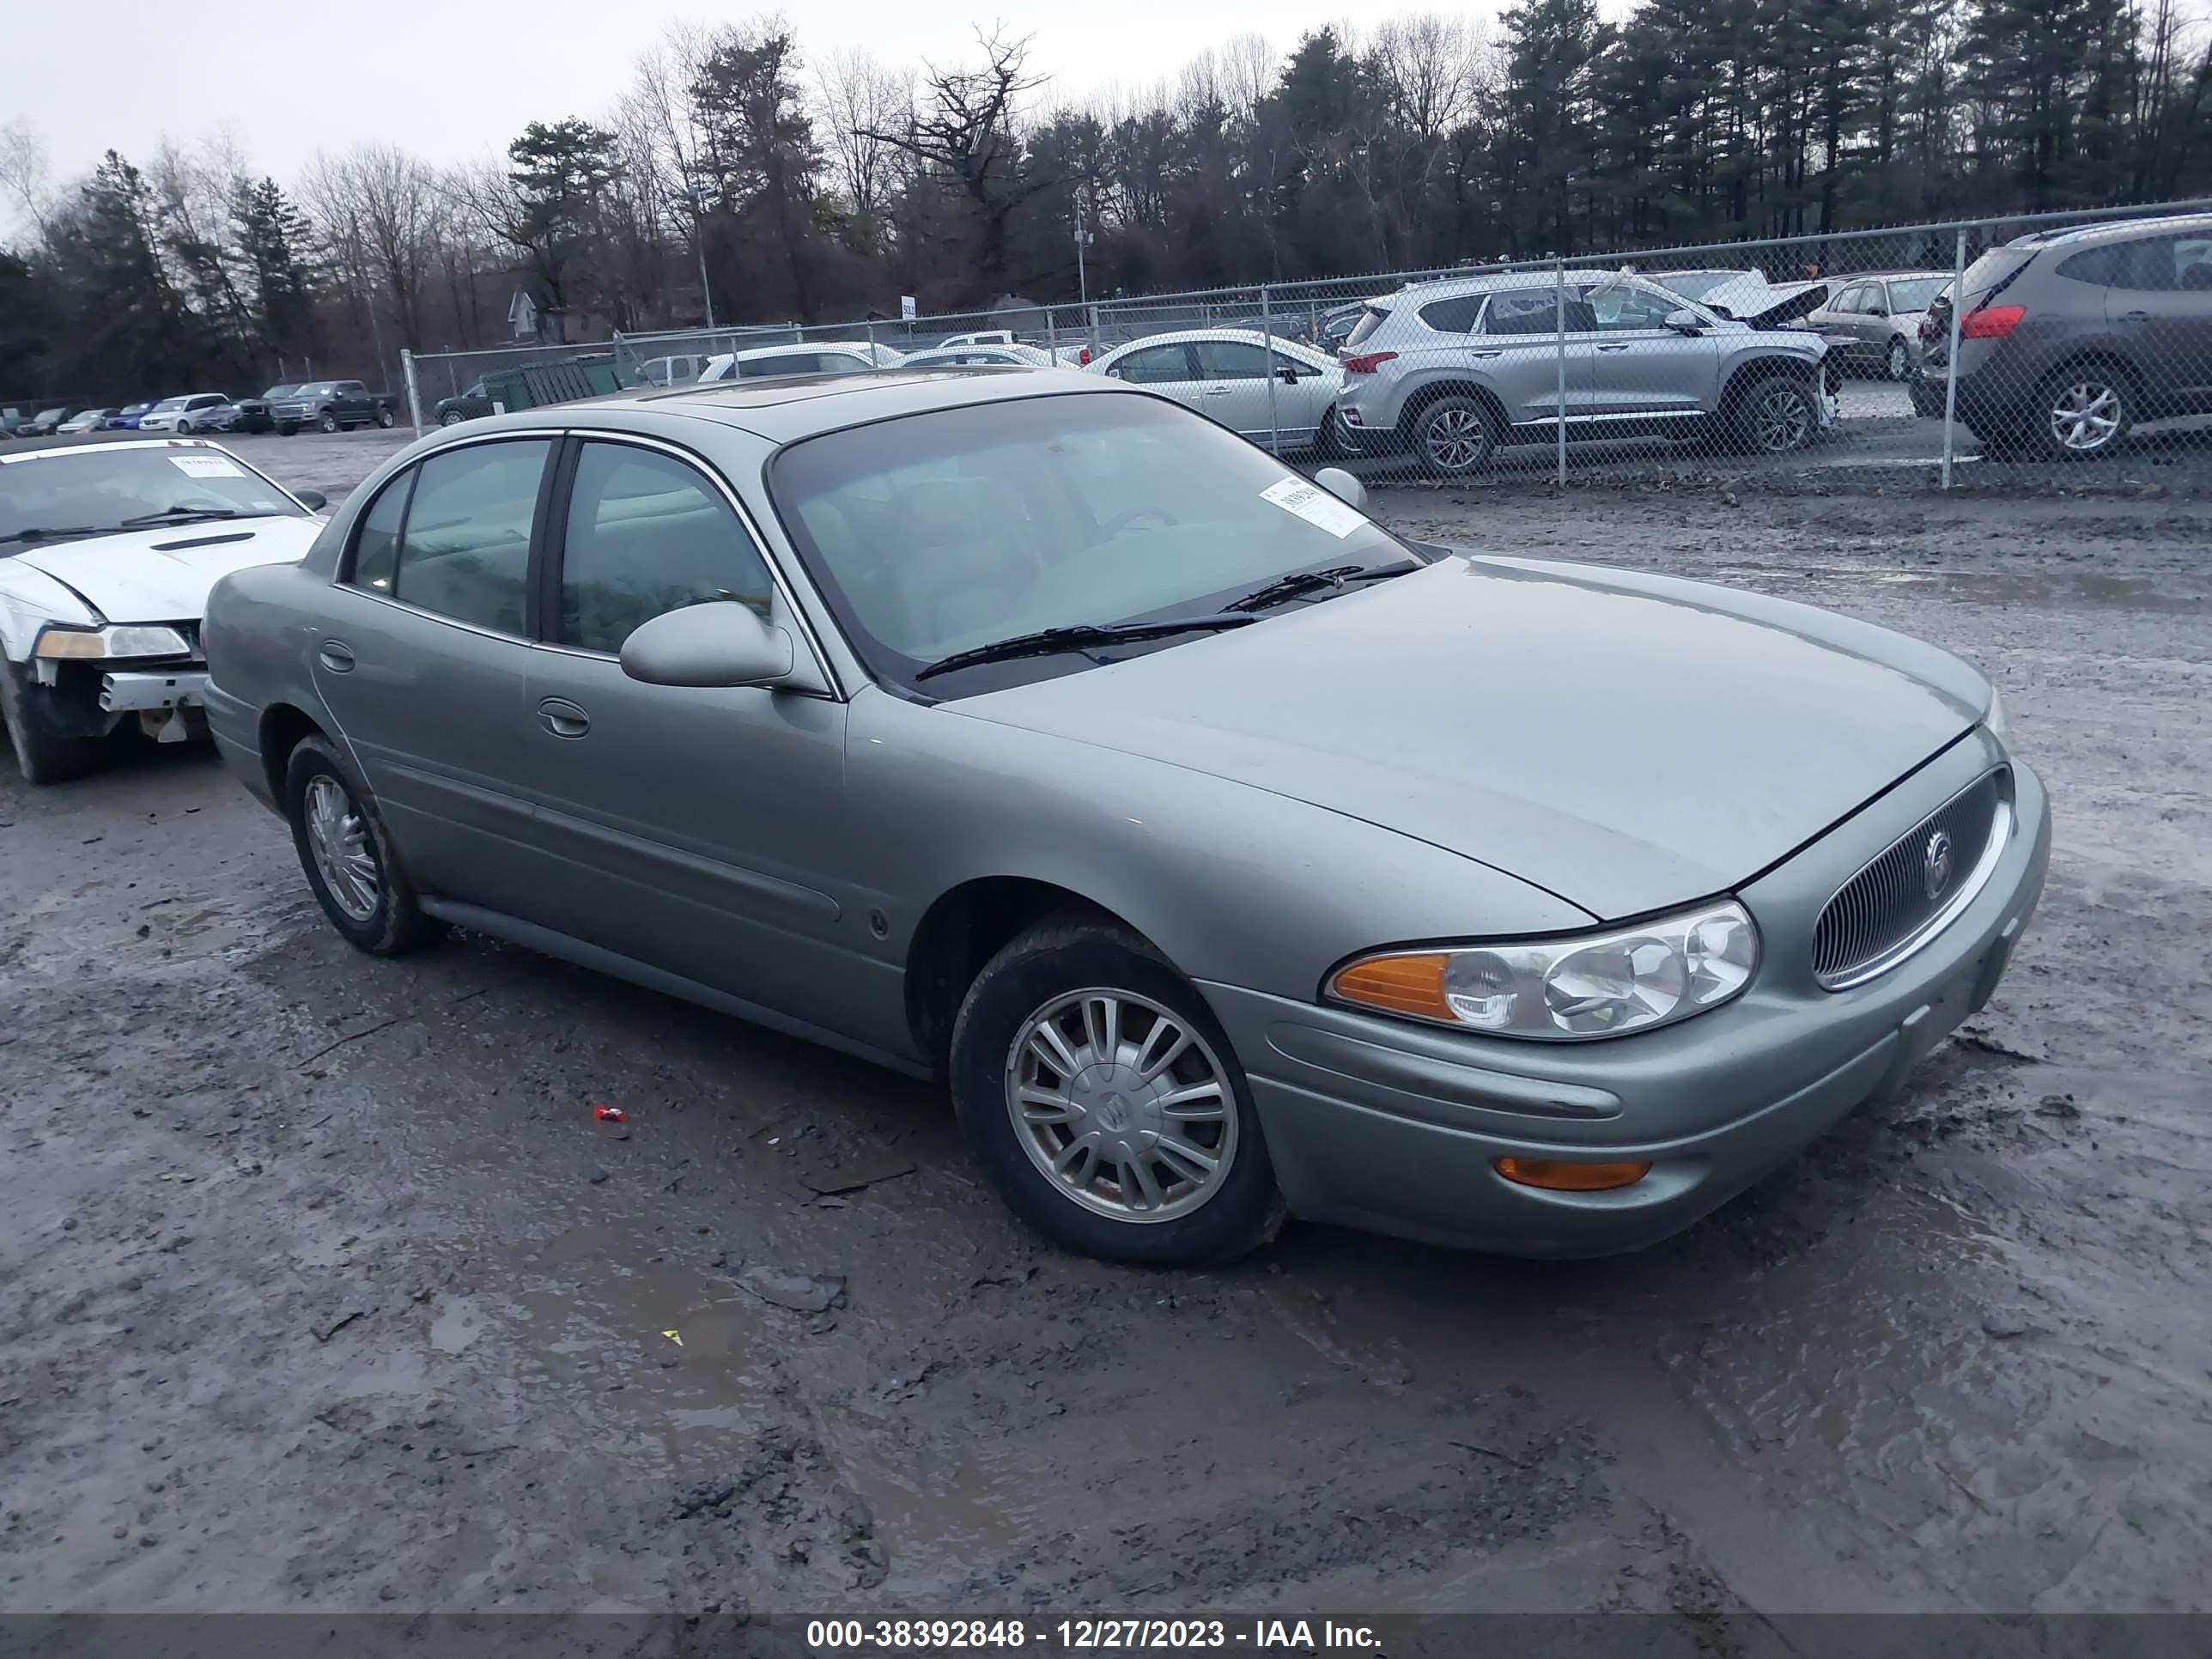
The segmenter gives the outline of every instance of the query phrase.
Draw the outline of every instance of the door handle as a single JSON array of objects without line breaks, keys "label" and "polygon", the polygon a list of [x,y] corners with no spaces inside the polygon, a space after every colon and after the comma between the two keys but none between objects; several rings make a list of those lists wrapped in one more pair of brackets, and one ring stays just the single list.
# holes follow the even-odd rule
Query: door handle
[{"label": "door handle", "polygon": [[334,672],[350,672],[356,665],[356,657],[349,647],[337,641],[325,641],[319,648],[318,659],[324,666]]},{"label": "door handle", "polygon": [[548,732],[558,738],[574,738],[582,737],[588,732],[590,721],[587,713],[580,706],[563,698],[546,698],[538,704],[538,712],[539,721]]},{"label": "door handle", "polygon": [[1204,388],[1201,395],[1207,397],[1224,397],[1231,395],[1231,389],[1224,385]]},{"label": "door handle", "polygon": [[1596,349],[1599,352],[1612,353],[1622,352],[1629,349],[1629,343],[1600,343]]},{"label": "door handle", "polygon": [[2121,313],[2120,320],[2137,322],[2148,320],[2150,313],[2142,309],[2136,309]]}]

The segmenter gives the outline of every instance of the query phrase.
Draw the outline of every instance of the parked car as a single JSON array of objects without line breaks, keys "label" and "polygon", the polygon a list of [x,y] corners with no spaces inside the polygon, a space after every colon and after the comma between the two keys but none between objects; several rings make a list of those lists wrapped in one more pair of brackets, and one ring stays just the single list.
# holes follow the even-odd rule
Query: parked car
[{"label": "parked car", "polygon": [[486,393],[483,381],[480,378],[459,392],[441,400],[434,405],[434,418],[440,426],[454,426],[465,421],[505,411]]},{"label": "parked car", "polygon": [[1804,325],[1828,337],[1839,367],[1882,374],[1893,381],[1909,381],[1919,355],[1919,325],[1930,303],[1951,280],[1948,272],[1905,270],[1867,274],[1844,282],[1831,298],[1805,315]]},{"label": "parked car", "polygon": [[277,428],[273,411],[274,402],[294,396],[299,389],[298,383],[280,383],[267,388],[258,396],[233,400],[233,411],[227,430],[252,434],[273,432]]},{"label": "parked car", "polygon": [[159,400],[147,399],[123,405],[110,425],[116,429],[138,430],[143,416],[155,407]]},{"label": "parked car", "polygon": [[222,393],[206,392],[173,397],[161,400],[141,416],[137,429],[145,432],[164,432],[185,434],[211,428],[213,410],[228,406],[231,399]]},{"label": "parked car", "polygon": [[[1956,398],[1958,416],[1993,455],[2080,460],[2112,453],[2140,422],[2212,413],[2212,213],[2033,234],[1985,252],[1966,270],[1961,287]],[[1951,295],[1939,295],[1920,325],[1923,366],[1911,387],[1915,408],[1922,415],[1942,415],[1950,370]]]},{"label": "parked car", "polygon": [[1015,335],[1012,330],[986,330],[952,335],[939,342],[935,349],[939,349],[981,345],[1011,345],[1017,343]]},{"label": "parked car", "polygon": [[1834,423],[1838,406],[1822,338],[1800,329],[1758,327],[1723,317],[1654,282],[1619,272],[1568,271],[1563,290],[1549,275],[1531,272],[1420,282],[1370,303],[1342,354],[1341,441],[1358,453],[1406,454],[1432,477],[1462,477],[1484,469],[1502,445],[1554,441],[1563,420],[1575,441],[1654,434],[1777,455],[1802,449]]},{"label": "parked car", "polygon": [[287,396],[270,399],[270,413],[277,432],[289,436],[307,426],[326,434],[369,425],[389,428],[397,422],[397,404],[390,394],[370,392],[360,380],[306,382]]},{"label": "parked car", "polygon": [[250,564],[299,558],[320,530],[321,495],[286,490],[228,451],[204,441],[125,439],[97,444],[17,443],[0,456],[0,709],[23,780],[36,786],[74,778],[102,764],[116,730],[131,723],[161,741],[179,741],[203,730],[201,622],[208,590],[219,575]]},{"label": "parked car", "polygon": [[17,425],[15,430],[17,436],[26,438],[50,436],[57,433],[63,423],[83,406],[73,403],[46,406]]},{"label": "parked car", "polygon": [[654,357],[642,361],[636,367],[634,376],[635,384],[665,387],[689,384],[696,380],[711,359],[708,354],[678,354]]},{"label": "parked car", "polygon": [[28,406],[19,404],[0,405],[0,435],[9,437],[17,435],[21,428],[34,417],[34,410]]},{"label": "parked car", "polygon": [[729,380],[852,372],[897,366],[904,361],[903,354],[887,346],[860,342],[824,342],[798,345],[780,345],[750,349],[712,356],[698,378],[699,385]]},{"label": "parked car", "polygon": [[[949,1084],[974,1155],[1009,1206],[1061,1247],[1153,1266],[1222,1261],[1261,1243],[1288,1213],[1528,1255],[1588,1255],[1639,1248],[1686,1227],[1889,1085],[1990,997],[2041,892],[2051,837],[2044,787],[2012,757],[1989,681],[1949,653],[1860,621],[1701,582],[1411,544],[1369,520],[1349,476],[1312,481],[1170,398],[1098,374],[1043,372],[720,386],[567,407],[553,435],[533,410],[431,435],[372,472],[301,563],[229,574],[209,604],[210,724],[226,762],[290,827],[307,885],[337,933],[368,953],[404,953],[457,922]],[[1469,742],[1470,688],[1541,688]]]},{"label": "parked car", "polygon": [[904,355],[902,366],[910,368],[933,368],[989,366],[1032,368],[1054,366],[1054,357],[1041,349],[1017,344],[981,344],[954,347],[941,347]]},{"label": "parked car", "polygon": [[1088,365],[1087,373],[1141,386],[1181,402],[1262,445],[1275,438],[1285,450],[1310,449],[1334,441],[1333,408],[1346,380],[1338,362],[1320,350],[1246,330],[1198,329],[1153,336],[1110,350]]},{"label": "parked car", "polygon": [[99,431],[111,428],[123,414],[120,406],[113,407],[92,407],[78,410],[62,422],[57,429],[59,434],[70,434]]}]

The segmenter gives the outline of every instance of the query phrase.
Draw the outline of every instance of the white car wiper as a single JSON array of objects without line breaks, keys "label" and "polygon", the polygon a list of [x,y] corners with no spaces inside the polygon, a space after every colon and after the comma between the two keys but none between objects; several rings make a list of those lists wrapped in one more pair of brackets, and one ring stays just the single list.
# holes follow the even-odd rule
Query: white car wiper
[{"label": "white car wiper", "polygon": [[1376,566],[1345,565],[1313,572],[1297,572],[1281,577],[1228,604],[1223,609],[1234,612],[1254,612],[1299,596],[1328,588],[1340,588],[1350,583],[1387,579],[1425,568],[1419,560],[1401,560]]},{"label": "white car wiper", "polygon": [[1081,624],[1048,629],[1011,637],[949,655],[917,671],[913,677],[918,681],[970,665],[1080,650],[1095,646],[1162,639],[1187,631],[1220,631],[1250,625],[1259,619],[1251,615],[1223,613],[1155,622],[1104,624]]}]

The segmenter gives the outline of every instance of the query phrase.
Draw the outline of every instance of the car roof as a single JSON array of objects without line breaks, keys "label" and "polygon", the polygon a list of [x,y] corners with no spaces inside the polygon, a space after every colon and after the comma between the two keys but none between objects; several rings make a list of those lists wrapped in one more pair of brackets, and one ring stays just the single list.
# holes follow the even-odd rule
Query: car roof
[{"label": "car roof", "polygon": [[2199,229],[2212,231],[2212,212],[2101,222],[2058,230],[2032,232],[2013,240],[2008,246],[2029,247],[2044,246],[2068,246],[2126,240],[2136,235],[2172,233],[2176,230]]},{"label": "car roof", "polygon": [[469,424],[471,434],[505,425],[541,428],[564,410],[591,410],[593,424],[619,425],[623,412],[696,419],[741,429],[778,445],[826,432],[939,410],[1033,397],[1082,393],[1119,396],[1148,394],[1102,375],[1073,369],[995,364],[884,368],[713,382],[667,389],[642,387],[552,410],[534,410]]},{"label": "car roof", "polygon": [[1144,346],[1209,341],[1256,344],[1266,341],[1279,348],[1291,348],[1324,357],[1328,354],[1315,352],[1314,349],[1282,335],[1267,335],[1256,329],[1233,327],[1210,327],[1159,332],[1141,336],[1115,347],[1106,355],[1109,356]]},{"label": "car roof", "polygon": [[201,439],[130,434],[96,433],[65,438],[48,437],[17,441],[0,448],[0,465],[16,463],[43,455],[122,448],[167,449],[178,448],[222,450],[222,446]]},{"label": "car roof", "polygon": [[[1528,288],[1552,286],[1553,270],[1533,268],[1522,271],[1475,276],[1435,279],[1410,283],[1386,299],[1401,297],[1406,303],[1425,303],[1441,298],[1460,297]],[[1711,273],[1679,271],[1657,272],[1623,271],[1617,267],[1596,268],[1568,268],[1563,274],[1569,288],[1586,287],[1596,283],[1626,278],[1651,283],[1665,276]],[[1735,276],[1755,274],[1748,272],[1729,272]]]},{"label": "car roof", "polygon": [[871,349],[869,343],[865,341],[835,340],[831,341],[799,341],[747,349],[719,356],[727,356],[738,362],[755,360],[767,356],[806,351],[840,349],[864,355]]}]

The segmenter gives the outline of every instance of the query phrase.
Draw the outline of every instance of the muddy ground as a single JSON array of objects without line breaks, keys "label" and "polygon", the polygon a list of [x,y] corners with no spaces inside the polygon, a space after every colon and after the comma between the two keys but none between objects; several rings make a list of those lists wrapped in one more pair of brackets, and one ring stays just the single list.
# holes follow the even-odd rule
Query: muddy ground
[{"label": "muddy ground", "polygon": [[[1933,637],[1991,672],[2059,814],[2049,897],[1995,1004],[1886,1103],[1676,1243],[1634,1260],[1540,1267],[1302,1226],[1233,1273],[1166,1277],[1113,1269],[1037,1249],[977,1183],[940,1091],[473,936],[397,963],[351,952],[311,903],[284,830],[200,751],[153,750],[88,783],[32,793],[0,770],[0,1598],[7,1609],[2137,1609],[2212,1607],[2212,1065],[2209,514],[2179,501],[1974,499],[1513,489],[1385,497],[1402,525],[1472,545],[1658,568],[1808,599]],[[262,441],[279,476],[331,489],[388,440]],[[807,1300],[767,1270],[833,1278],[834,1306],[793,1311],[749,1290]],[[594,1126],[596,1102],[629,1112],[625,1139]]]}]

